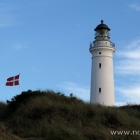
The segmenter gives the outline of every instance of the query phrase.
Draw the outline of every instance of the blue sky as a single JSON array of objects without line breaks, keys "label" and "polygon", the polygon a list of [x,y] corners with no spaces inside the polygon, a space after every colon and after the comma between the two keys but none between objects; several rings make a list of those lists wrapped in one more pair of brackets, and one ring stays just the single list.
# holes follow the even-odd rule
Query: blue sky
[{"label": "blue sky", "polygon": [[103,18],[105,24],[107,24],[111,30],[111,41],[116,45],[116,51],[114,54],[114,65],[115,87],[115,99],[116,105],[120,105],[128,103],[140,103],[140,0],[119,0],[115,1],[111,0],[13,0],[15,1],[7,0],[0,0],[0,49],[1,55],[0,59],[1,71],[0,76],[1,78],[0,82],[1,88],[0,100],[3,101],[9,100],[15,95],[19,94],[19,86],[9,87],[5,86],[6,80],[9,77],[21,73],[20,80],[20,91],[35,90],[39,89],[42,90],[51,89],[55,91],[59,91],[67,95],[72,93],[77,97],[89,103],[90,93],[91,60],[91,55],[89,51],[89,45],[94,39],[94,29],[100,22]]}]

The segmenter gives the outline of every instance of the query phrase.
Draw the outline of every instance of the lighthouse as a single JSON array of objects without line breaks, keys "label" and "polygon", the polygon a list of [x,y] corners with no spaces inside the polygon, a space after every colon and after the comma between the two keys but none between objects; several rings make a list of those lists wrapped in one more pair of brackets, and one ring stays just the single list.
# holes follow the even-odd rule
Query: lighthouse
[{"label": "lighthouse", "polygon": [[105,25],[103,20],[101,20],[101,23],[94,29],[95,33],[95,39],[91,44],[90,42],[90,46],[89,50],[92,55],[92,59],[91,78],[90,97],[90,103],[99,104],[107,106],[113,106],[115,101],[114,92],[114,81],[113,62],[113,54],[115,51],[115,44],[110,41],[110,35],[109,33],[110,29],[106,24]]}]

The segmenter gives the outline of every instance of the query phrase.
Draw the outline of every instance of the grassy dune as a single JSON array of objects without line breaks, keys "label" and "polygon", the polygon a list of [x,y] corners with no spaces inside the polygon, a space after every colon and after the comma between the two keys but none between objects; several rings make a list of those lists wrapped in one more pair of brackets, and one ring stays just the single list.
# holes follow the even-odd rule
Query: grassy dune
[{"label": "grassy dune", "polygon": [[131,132],[136,131],[140,131],[140,105],[130,105],[119,107],[107,107],[99,105],[94,105],[86,103],[81,100],[76,98],[72,94],[68,97],[59,92],[49,91],[35,91],[27,90],[29,91],[23,92],[19,95],[17,95],[10,100],[5,103],[0,102],[0,123],[3,125],[0,125],[0,140],[61,140],[133,140],[140,140],[140,135],[130,135],[132,134],[127,135],[123,134],[124,135],[111,135],[111,131],[126,131],[126,130]]},{"label": "grassy dune", "polygon": [[9,132],[7,132],[5,126],[2,124],[0,124],[0,140],[22,140],[22,139],[14,135]]}]

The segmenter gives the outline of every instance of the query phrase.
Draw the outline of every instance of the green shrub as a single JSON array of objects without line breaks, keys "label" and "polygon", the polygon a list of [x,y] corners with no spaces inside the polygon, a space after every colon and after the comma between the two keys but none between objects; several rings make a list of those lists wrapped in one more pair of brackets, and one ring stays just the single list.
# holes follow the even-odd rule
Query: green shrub
[{"label": "green shrub", "polygon": [[20,94],[15,96],[10,100],[12,101],[7,100],[8,108],[12,109],[14,111],[18,108],[23,104],[27,103],[31,98],[39,96],[44,96],[45,94],[46,93],[39,91],[41,90],[33,91],[29,90],[26,92],[24,91]]}]

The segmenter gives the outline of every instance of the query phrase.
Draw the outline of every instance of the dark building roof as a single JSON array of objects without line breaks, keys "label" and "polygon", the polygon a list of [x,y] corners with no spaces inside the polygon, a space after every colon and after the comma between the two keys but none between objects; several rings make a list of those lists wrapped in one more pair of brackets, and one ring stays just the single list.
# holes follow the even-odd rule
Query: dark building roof
[{"label": "dark building roof", "polygon": [[101,24],[100,24],[94,29],[95,31],[97,30],[104,29],[108,29],[106,30],[110,31],[110,29],[107,25],[103,23],[105,21],[101,20]]}]

